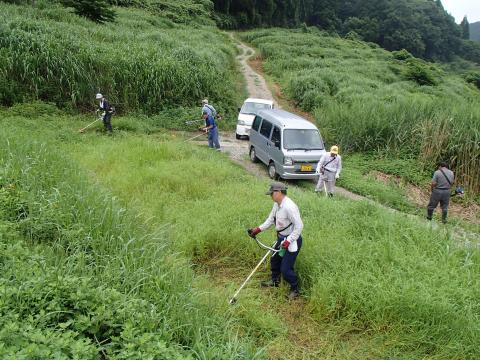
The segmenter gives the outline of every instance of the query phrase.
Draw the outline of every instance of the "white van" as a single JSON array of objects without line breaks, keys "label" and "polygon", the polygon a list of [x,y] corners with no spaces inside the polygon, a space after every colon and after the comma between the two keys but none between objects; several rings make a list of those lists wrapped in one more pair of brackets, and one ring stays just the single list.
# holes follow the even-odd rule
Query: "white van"
[{"label": "white van", "polygon": [[247,98],[241,108],[239,108],[239,112],[236,129],[236,138],[239,139],[244,136],[248,137],[252,123],[258,111],[265,109],[273,109],[274,105],[272,100],[268,100],[255,98]]},{"label": "white van", "polygon": [[260,161],[267,165],[269,177],[273,179],[281,178],[286,179],[317,179],[316,168],[321,157],[325,152],[324,144],[318,128],[312,123],[294,114],[281,110],[260,110],[254,120],[250,131],[249,142],[249,155],[252,162]]}]

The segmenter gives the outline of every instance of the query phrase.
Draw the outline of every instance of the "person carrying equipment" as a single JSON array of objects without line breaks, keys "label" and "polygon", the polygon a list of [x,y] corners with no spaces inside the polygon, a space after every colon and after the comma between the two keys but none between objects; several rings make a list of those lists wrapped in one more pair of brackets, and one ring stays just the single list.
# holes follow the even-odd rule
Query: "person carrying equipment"
[{"label": "person carrying equipment", "polygon": [[107,132],[111,135],[113,130],[112,131],[111,118],[115,110],[114,109],[103,95],[97,92],[96,96],[96,100],[99,100],[99,107],[96,112],[98,112],[102,111],[101,117],[105,128]]},{"label": "person carrying equipment", "polygon": [[[444,161],[440,161],[437,165],[438,167],[433,176],[431,184],[431,194],[428,206],[427,207],[427,219],[432,220],[433,213],[439,202],[442,210],[442,222],[445,223],[447,222],[447,218],[449,202],[451,196],[450,189],[454,181],[454,173],[448,169],[448,164]],[[456,194],[457,192],[460,190],[456,190]],[[461,191],[463,192],[463,188]]]},{"label": "person carrying equipment", "polygon": [[203,101],[202,99],[202,114],[205,112],[207,112],[210,117],[211,115],[214,119],[216,117],[217,113],[216,109],[211,105],[208,104],[208,99],[204,99]]},{"label": "person carrying equipment", "polygon": [[290,300],[295,299],[299,294],[299,281],[294,269],[295,262],[302,245],[302,238],[301,233],[303,229],[303,225],[298,207],[287,195],[287,186],[279,182],[272,182],[266,194],[271,196],[274,203],[273,207],[266,221],[261,225],[255,228],[246,230],[251,238],[255,238],[257,234],[270,228],[273,224],[277,232],[277,240],[273,249],[286,249],[282,257],[281,251],[273,254],[270,261],[271,269],[271,280],[262,282],[261,287],[278,287],[280,282],[281,275],[290,285],[290,292],[288,296]]},{"label": "person carrying equipment", "polygon": [[315,188],[315,192],[321,192],[323,187],[325,186],[329,197],[333,197],[335,186],[336,179],[338,179],[341,171],[342,171],[342,164],[341,157],[338,153],[338,146],[335,145],[331,147],[330,152],[323,155],[317,165],[316,172],[319,177],[317,184]]}]

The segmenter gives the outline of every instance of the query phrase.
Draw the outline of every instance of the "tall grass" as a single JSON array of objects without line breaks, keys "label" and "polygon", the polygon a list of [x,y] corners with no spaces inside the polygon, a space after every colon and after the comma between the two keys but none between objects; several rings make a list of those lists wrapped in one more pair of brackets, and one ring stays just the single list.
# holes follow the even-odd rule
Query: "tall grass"
[{"label": "tall grass", "polygon": [[[127,210],[107,189],[109,184],[92,184],[87,175],[66,155],[63,140],[72,146],[72,139],[57,138],[59,124],[72,124],[70,120],[39,117],[29,123],[16,116],[5,122],[0,139],[0,203],[0,245],[2,249],[0,257],[2,300],[0,307],[0,357],[77,358],[162,358],[169,359],[192,358],[238,358],[251,359],[261,356],[261,350],[250,335],[251,329],[244,327],[230,312],[224,296],[207,292],[209,284],[200,277],[195,277],[189,264],[178,252],[172,241],[170,225],[152,226],[143,215]],[[31,130],[37,126],[38,133],[32,141]],[[121,182],[123,177],[117,177],[115,181]]]},{"label": "tall grass", "polygon": [[[51,4],[47,7],[19,6],[2,3],[0,7],[0,71],[0,103],[6,105],[29,100],[42,100],[52,102],[63,107],[84,109],[92,107],[95,93],[100,92],[106,95],[119,111],[140,111],[152,115],[169,108],[199,106],[199,100],[207,96],[215,102],[219,109],[230,110],[235,107],[235,91],[231,85],[234,68],[234,48],[226,42],[224,36],[212,26],[193,23],[186,25],[177,24],[159,14],[137,9],[116,8],[118,15],[115,23],[99,25],[70,13],[67,9]],[[192,4],[191,16],[197,12],[199,4]]]},{"label": "tall grass", "polygon": [[[305,243],[298,264],[303,290],[308,294],[310,314],[320,323],[336,324],[345,332],[368,332],[385,345],[382,355],[388,357],[402,352],[407,357],[432,356],[438,358],[450,358],[460,356],[473,359],[479,355],[476,344],[480,339],[478,296],[479,253],[475,250],[462,248],[446,235],[429,229],[423,224],[390,214],[367,204],[338,200],[331,202],[294,188],[290,193],[300,206],[306,226],[304,235]],[[254,266],[259,253],[244,234],[246,227],[257,225],[270,210],[271,200],[263,195],[267,183],[241,175],[218,154],[203,152],[177,142],[153,142],[150,138],[126,139],[123,144],[111,142],[80,144],[75,152],[83,165],[90,169],[119,195],[148,217],[153,217],[160,223],[176,224],[171,231],[172,240],[177,248],[195,263],[216,259],[227,269]],[[112,154],[99,161],[99,154]],[[264,241],[270,241],[270,235],[262,234]]]},{"label": "tall grass", "polygon": [[[296,358],[312,356],[310,351],[292,345],[288,314],[278,313],[285,303],[281,292],[270,296],[259,293],[253,280],[242,295],[237,307],[228,308],[226,299],[256,263],[263,252],[246,236],[245,229],[259,224],[272,208],[271,199],[263,194],[268,181],[251,177],[229,162],[224,155],[175,140],[168,136],[118,136],[111,138],[88,135],[79,139],[72,131],[76,128],[71,120],[45,117],[26,119],[17,115],[6,117],[1,137],[2,189],[21,201],[6,202],[11,215],[8,226],[24,239],[20,244],[35,251],[33,258],[20,256],[23,252],[20,247],[12,259],[19,264],[14,275],[8,271],[9,292],[20,291],[23,301],[17,310],[13,296],[8,298],[8,312],[32,315],[33,320],[48,313],[48,322],[28,322],[30,331],[39,331],[52,340],[51,328],[66,326],[56,336],[66,336],[66,344],[85,339],[76,347],[90,351],[104,351],[110,356],[161,351],[201,358],[252,358],[287,353]],[[315,352],[325,358],[352,357],[352,351],[376,358],[459,358],[474,359],[479,357],[480,327],[479,289],[480,259],[478,250],[464,247],[447,231],[433,230],[421,221],[414,221],[362,202],[317,197],[292,185],[288,193],[300,207],[305,225],[304,246],[296,263],[307,303],[304,311],[323,329],[336,332],[335,336],[314,334]],[[10,352],[22,347],[0,332]],[[54,313],[40,299],[55,300],[53,311],[70,311],[74,314]],[[216,275],[193,276],[192,268],[209,272]],[[270,242],[274,232],[260,234],[263,241]],[[276,347],[264,355],[262,347],[273,343]],[[4,225],[0,230],[4,240],[9,235]],[[74,134],[69,137],[58,137],[58,131]],[[58,342],[51,340],[50,349],[59,349]],[[63,276],[53,282],[52,272]],[[15,192],[4,184],[15,184]],[[37,140],[30,140],[34,130]],[[17,327],[19,322],[7,317]],[[34,285],[22,288],[21,283]]]},{"label": "tall grass", "polygon": [[[444,71],[440,66],[423,62],[404,53],[391,53],[362,42],[330,37],[315,31],[305,32],[275,29],[251,31],[241,35],[246,40],[258,47],[265,58],[265,70],[282,84],[287,95],[304,109],[313,113],[328,143],[338,143],[344,151],[381,151],[397,155],[416,156],[426,169],[432,169],[438,160],[447,159],[457,173],[457,182],[476,194],[480,193],[480,109],[478,105],[480,94],[477,88],[468,84],[460,77]],[[428,79],[432,86],[423,85]]]}]

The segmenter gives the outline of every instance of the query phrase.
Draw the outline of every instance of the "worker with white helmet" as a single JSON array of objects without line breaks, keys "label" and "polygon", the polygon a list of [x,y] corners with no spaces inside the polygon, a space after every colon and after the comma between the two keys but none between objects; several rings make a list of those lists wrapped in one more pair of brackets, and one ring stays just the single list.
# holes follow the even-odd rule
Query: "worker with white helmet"
[{"label": "worker with white helmet", "polygon": [[211,105],[208,103],[208,99],[203,99],[202,102],[202,116],[204,112],[207,112],[208,115],[213,117],[214,119],[217,118],[217,112],[215,108]]},{"label": "worker with white helmet", "polygon": [[109,134],[112,134],[112,131],[111,118],[114,112],[114,108],[110,105],[106,98],[100,93],[96,93],[96,98],[99,102],[99,107],[96,111],[100,111],[103,113],[101,115],[104,126],[106,130]]},{"label": "worker with white helmet", "polygon": [[341,156],[338,153],[338,146],[335,145],[331,147],[330,152],[323,155],[317,165],[316,172],[319,177],[318,182],[315,189],[315,192],[321,192],[324,185],[329,197],[332,197],[334,192],[336,179],[338,179],[342,168]]}]

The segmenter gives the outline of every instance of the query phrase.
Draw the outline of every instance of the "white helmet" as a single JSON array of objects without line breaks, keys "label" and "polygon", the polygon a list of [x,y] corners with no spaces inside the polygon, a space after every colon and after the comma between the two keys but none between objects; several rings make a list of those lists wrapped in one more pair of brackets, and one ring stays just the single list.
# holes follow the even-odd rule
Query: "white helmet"
[{"label": "white helmet", "polygon": [[208,99],[204,99],[203,101],[202,99],[202,104],[208,104]]},{"label": "white helmet", "polygon": [[103,98],[103,95],[101,93],[97,93],[96,95],[96,99],[98,100]]}]

